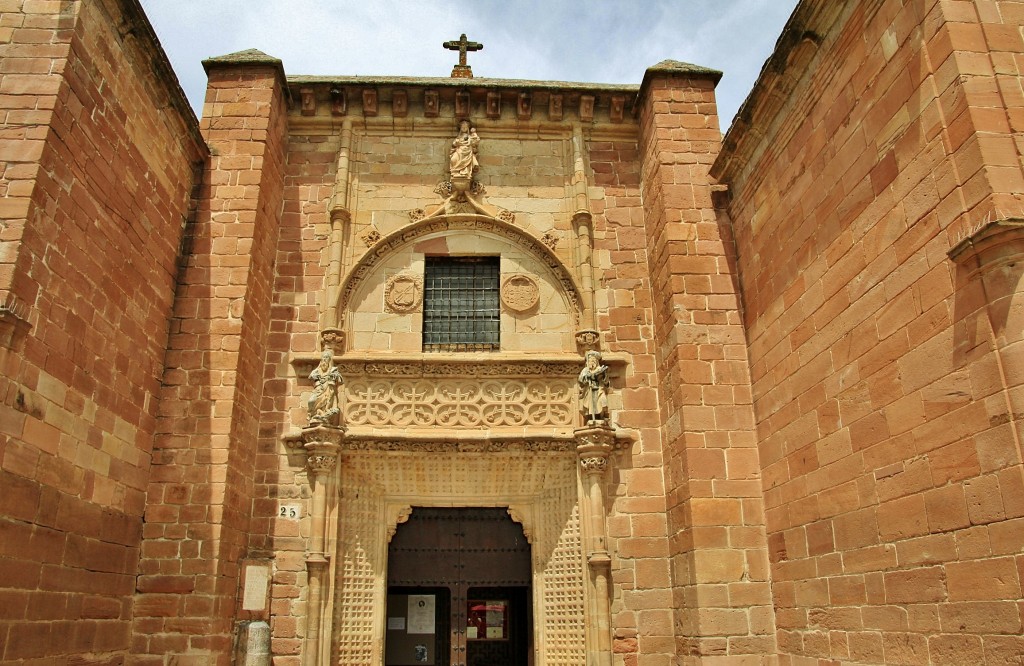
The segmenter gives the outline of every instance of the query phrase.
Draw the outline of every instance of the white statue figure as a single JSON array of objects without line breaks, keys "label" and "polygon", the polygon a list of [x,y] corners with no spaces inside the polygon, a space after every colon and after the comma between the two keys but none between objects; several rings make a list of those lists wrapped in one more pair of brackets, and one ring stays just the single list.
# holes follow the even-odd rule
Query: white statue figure
[{"label": "white statue figure", "polygon": [[601,364],[601,354],[594,350],[586,352],[586,365],[581,371],[578,378],[581,409],[586,425],[607,421],[608,416],[607,389],[609,384],[608,375],[608,366]]},{"label": "white statue figure", "polygon": [[450,172],[452,178],[462,177],[471,178],[478,166],[477,153],[480,139],[470,121],[463,119],[459,125],[459,135],[453,140],[450,158]]},{"label": "white statue figure", "polygon": [[338,402],[339,387],[344,382],[340,372],[333,362],[333,354],[331,350],[326,350],[322,353],[319,365],[310,373],[309,378],[314,382],[314,387],[307,404],[309,424],[338,425],[340,420],[340,410]]}]

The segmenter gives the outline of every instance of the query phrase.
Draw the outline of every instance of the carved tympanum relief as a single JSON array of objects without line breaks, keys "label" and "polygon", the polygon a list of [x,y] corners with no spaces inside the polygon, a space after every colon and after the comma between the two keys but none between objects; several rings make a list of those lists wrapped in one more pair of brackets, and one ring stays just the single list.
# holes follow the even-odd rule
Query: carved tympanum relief
[{"label": "carved tympanum relief", "polygon": [[569,352],[577,350],[573,335],[578,326],[580,306],[579,294],[572,279],[547,248],[521,230],[474,218],[469,220],[444,218],[412,225],[402,234],[381,242],[353,273],[342,287],[337,309],[344,314],[343,328],[347,334],[346,353],[386,350],[399,353],[423,353],[423,293],[426,255],[435,253],[456,256],[500,256],[499,296],[503,296],[500,323],[500,347],[503,352]]}]

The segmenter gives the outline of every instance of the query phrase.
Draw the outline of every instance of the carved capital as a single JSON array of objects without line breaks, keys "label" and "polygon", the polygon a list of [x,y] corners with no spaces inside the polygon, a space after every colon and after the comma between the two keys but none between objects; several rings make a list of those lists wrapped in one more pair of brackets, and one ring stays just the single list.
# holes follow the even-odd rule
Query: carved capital
[{"label": "carved capital", "polygon": [[593,570],[601,572],[609,572],[611,565],[611,559],[610,555],[607,551],[601,550],[590,553],[587,558],[588,565]]},{"label": "carved capital", "polygon": [[303,448],[307,455],[306,462],[310,472],[315,475],[329,473],[334,469],[340,449],[340,444],[344,434],[344,429],[336,426],[316,425],[302,429]]},{"label": "carved capital", "polygon": [[335,354],[341,354],[344,350],[345,333],[340,329],[331,327],[323,329],[320,334],[321,349],[331,351]]},{"label": "carved capital", "polygon": [[343,207],[343,205],[332,201],[330,212],[332,224],[344,226],[348,224],[351,220],[351,214],[349,210]]},{"label": "carved capital", "polygon": [[577,444],[576,449],[579,460],[580,467],[582,474],[602,474],[607,468],[608,459],[615,446],[615,432],[610,428],[598,426],[576,429],[574,433]]},{"label": "carved capital", "polygon": [[589,210],[581,209],[573,213],[572,222],[577,228],[583,226],[589,231],[592,225],[592,215]]},{"label": "carved capital", "polygon": [[600,335],[597,330],[589,329],[582,329],[575,332],[575,340],[580,352],[584,354],[588,351],[595,351],[599,349],[600,345]]}]

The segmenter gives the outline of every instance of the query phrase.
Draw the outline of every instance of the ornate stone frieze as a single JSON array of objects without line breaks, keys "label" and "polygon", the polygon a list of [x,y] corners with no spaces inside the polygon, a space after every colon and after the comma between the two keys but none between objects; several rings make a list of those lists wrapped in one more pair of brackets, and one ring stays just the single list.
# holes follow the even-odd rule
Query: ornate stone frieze
[{"label": "ornate stone frieze", "polygon": [[423,290],[421,277],[408,274],[397,274],[388,279],[385,289],[385,305],[388,311],[396,313],[405,313],[414,311],[421,305]]},{"label": "ornate stone frieze", "polygon": [[579,362],[570,360],[560,361],[502,361],[496,362],[458,361],[453,359],[437,360],[426,359],[421,361],[405,360],[339,361],[337,367],[346,375],[350,375],[353,379],[360,375],[366,375],[376,377],[440,377],[457,376],[480,377],[556,377],[570,379],[577,377],[579,370]]},{"label": "ornate stone frieze", "polygon": [[392,426],[408,428],[482,428],[540,426],[568,427],[573,425],[573,398],[570,385],[564,380],[536,379],[500,379],[482,380],[475,378],[447,379],[366,379],[350,380],[346,385],[345,422],[351,426]]},{"label": "ornate stone frieze", "polygon": [[567,438],[539,437],[527,439],[447,440],[426,440],[413,438],[405,439],[352,435],[344,437],[339,449],[344,453],[363,452],[477,453],[501,453],[505,452],[524,453],[547,453],[573,451],[576,446],[575,440]]},{"label": "ornate stone frieze", "polygon": [[522,313],[531,310],[538,304],[540,291],[536,281],[530,276],[518,272],[505,278],[502,284],[500,294],[501,300],[507,309],[517,313]]},{"label": "ornate stone frieze", "polygon": [[585,457],[580,459],[580,464],[581,470],[585,473],[589,472],[596,473],[603,473],[607,467],[608,463],[607,457],[599,456],[593,456],[591,457]]}]

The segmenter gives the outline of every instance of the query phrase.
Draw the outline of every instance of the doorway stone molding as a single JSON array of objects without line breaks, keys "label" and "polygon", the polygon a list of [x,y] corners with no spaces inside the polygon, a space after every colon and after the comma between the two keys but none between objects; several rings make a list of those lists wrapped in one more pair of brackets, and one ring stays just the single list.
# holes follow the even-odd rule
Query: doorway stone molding
[{"label": "doorway stone molding", "polygon": [[456,448],[428,451],[400,450],[344,450],[339,453],[337,496],[331,511],[332,583],[324,622],[322,654],[330,652],[330,663],[373,666],[383,665],[384,612],[387,588],[387,547],[396,529],[416,506],[475,507],[507,507],[512,518],[522,524],[531,541],[534,649],[536,666],[584,666],[592,640],[585,621],[591,592],[583,545],[590,536],[581,516],[578,458],[574,449],[558,447],[544,451],[526,450],[467,452]]}]

